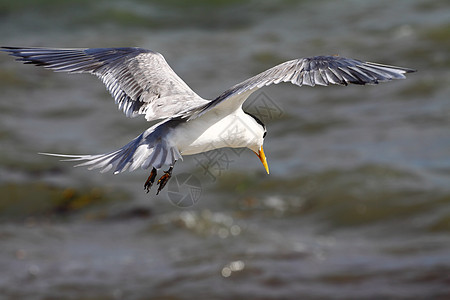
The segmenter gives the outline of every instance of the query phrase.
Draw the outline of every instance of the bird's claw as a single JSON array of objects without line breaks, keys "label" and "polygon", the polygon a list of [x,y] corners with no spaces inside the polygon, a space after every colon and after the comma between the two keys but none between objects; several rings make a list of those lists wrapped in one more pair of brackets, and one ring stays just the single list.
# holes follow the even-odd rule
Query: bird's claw
[{"label": "bird's claw", "polygon": [[144,191],[145,189],[147,194],[150,190],[155,180],[157,174],[157,170],[154,168],[153,168],[149,176],[144,185]]},{"label": "bird's claw", "polygon": [[[159,185],[158,188],[156,195],[158,195],[160,191],[164,188],[166,184],[171,177],[173,168],[173,164],[167,171],[164,171],[165,174],[161,176],[157,183]],[[148,193],[150,190],[155,181],[155,180],[157,173],[156,167],[155,169],[154,166],[149,176],[144,184],[144,190]]]},{"label": "bird's claw", "polygon": [[172,172],[173,167],[170,167],[168,171],[164,171],[165,174],[161,176],[161,177],[158,181],[158,189],[156,195],[158,195],[160,191],[164,188],[169,179],[171,178]]}]

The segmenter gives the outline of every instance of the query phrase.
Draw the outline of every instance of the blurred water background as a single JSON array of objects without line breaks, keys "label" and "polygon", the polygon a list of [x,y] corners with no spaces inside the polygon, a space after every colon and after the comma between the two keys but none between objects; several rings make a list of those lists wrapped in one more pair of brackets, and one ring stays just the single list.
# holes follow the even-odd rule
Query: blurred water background
[{"label": "blurred water background", "polygon": [[[174,174],[193,179],[177,191],[174,185],[159,196],[144,193],[143,184],[149,173],[141,170],[118,175],[101,174],[36,154],[42,152],[93,154],[116,150],[150,126],[143,118],[127,119],[118,109],[100,81],[90,75],[67,75],[17,63],[5,54],[0,54],[0,299],[418,299],[450,299],[450,3],[444,0],[314,1],[179,1],[111,1],[1,0],[0,5],[0,46],[95,47],[136,46],[161,52],[175,71],[200,95],[210,100],[232,85],[285,60],[314,55],[332,54],[419,69],[405,80],[374,86],[300,88],[286,84],[266,88],[252,97],[248,110],[258,113],[269,129],[264,146],[272,173],[268,176],[253,153],[227,150],[186,158],[176,165]],[[174,205],[176,196],[191,195],[193,200]]]}]

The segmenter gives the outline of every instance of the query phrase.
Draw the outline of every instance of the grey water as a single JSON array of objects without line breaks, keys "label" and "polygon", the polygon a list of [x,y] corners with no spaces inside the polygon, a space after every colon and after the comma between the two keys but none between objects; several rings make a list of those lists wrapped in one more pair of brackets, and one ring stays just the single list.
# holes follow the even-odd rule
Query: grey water
[{"label": "grey water", "polygon": [[100,81],[93,76],[57,73],[16,62],[4,53],[0,53],[0,299],[449,299],[450,290],[450,3],[438,0],[380,1],[122,1],[0,1],[0,46],[91,47],[136,46],[161,52],[171,66],[201,97],[212,99],[230,86],[288,59],[318,55],[336,55],[418,69],[404,80],[369,86],[298,87],[284,84],[264,88],[250,98],[245,108],[260,117],[269,129],[264,146],[271,172],[269,176],[252,151],[227,149],[185,158],[175,166],[174,177],[160,196],[142,190],[149,170],[115,175],[89,171],[38,153],[96,154],[116,150],[150,126],[143,118],[128,118],[118,109]]}]

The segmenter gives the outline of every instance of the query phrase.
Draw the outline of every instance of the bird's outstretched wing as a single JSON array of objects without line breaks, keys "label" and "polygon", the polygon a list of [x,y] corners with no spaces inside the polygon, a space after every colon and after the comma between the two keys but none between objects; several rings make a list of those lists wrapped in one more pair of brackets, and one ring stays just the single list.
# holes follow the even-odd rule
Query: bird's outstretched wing
[{"label": "bird's outstretched wing", "polygon": [[349,83],[362,85],[371,84],[376,84],[394,79],[403,79],[405,73],[415,72],[415,70],[411,69],[368,62],[336,56],[318,56],[314,57],[297,59],[285,62],[265,71],[234,86],[227,90],[214,100],[204,105],[191,116],[191,119],[196,118],[225,100],[235,100],[234,106],[239,106],[247,99],[249,95],[258,89],[271,84],[277,84],[281,82],[290,82],[296,85],[301,86],[305,85],[310,86],[320,85],[325,86],[333,84],[340,85],[348,85]]},{"label": "bird's outstretched wing", "polygon": [[96,75],[102,80],[120,108],[129,118],[143,113],[148,121],[165,118],[180,116],[188,109],[208,102],[197,95],[188,86],[170,67],[161,54],[149,50],[138,48],[115,48],[65,49],[1,47],[0,50],[7,52],[27,64],[33,64],[54,70],[58,72],[79,73],[90,73]]}]

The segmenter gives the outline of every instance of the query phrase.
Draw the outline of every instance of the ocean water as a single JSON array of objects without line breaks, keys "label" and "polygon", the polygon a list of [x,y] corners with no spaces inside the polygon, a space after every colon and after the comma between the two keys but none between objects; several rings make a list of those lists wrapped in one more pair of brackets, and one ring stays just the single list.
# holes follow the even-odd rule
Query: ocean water
[{"label": "ocean water", "polygon": [[141,170],[118,175],[102,174],[37,154],[41,152],[92,154],[116,150],[150,126],[143,118],[128,119],[119,111],[99,80],[89,75],[69,75],[20,64],[0,52],[0,269],[0,299],[449,299],[450,293],[450,25],[448,1],[428,0],[390,1],[120,1],[40,1],[0,1],[0,46],[97,47],[134,46],[161,52],[171,66],[198,94],[211,100],[229,87],[276,64],[299,57],[338,54],[342,56],[418,69],[404,80],[368,86],[298,88],[287,84],[268,87],[254,94],[246,103],[246,109],[260,117],[269,129],[264,146],[271,172],[268,176],[252,151],[225,149],[185,158],[174,167],[174,176],[159,197],[142,189],[149,172]]}]

